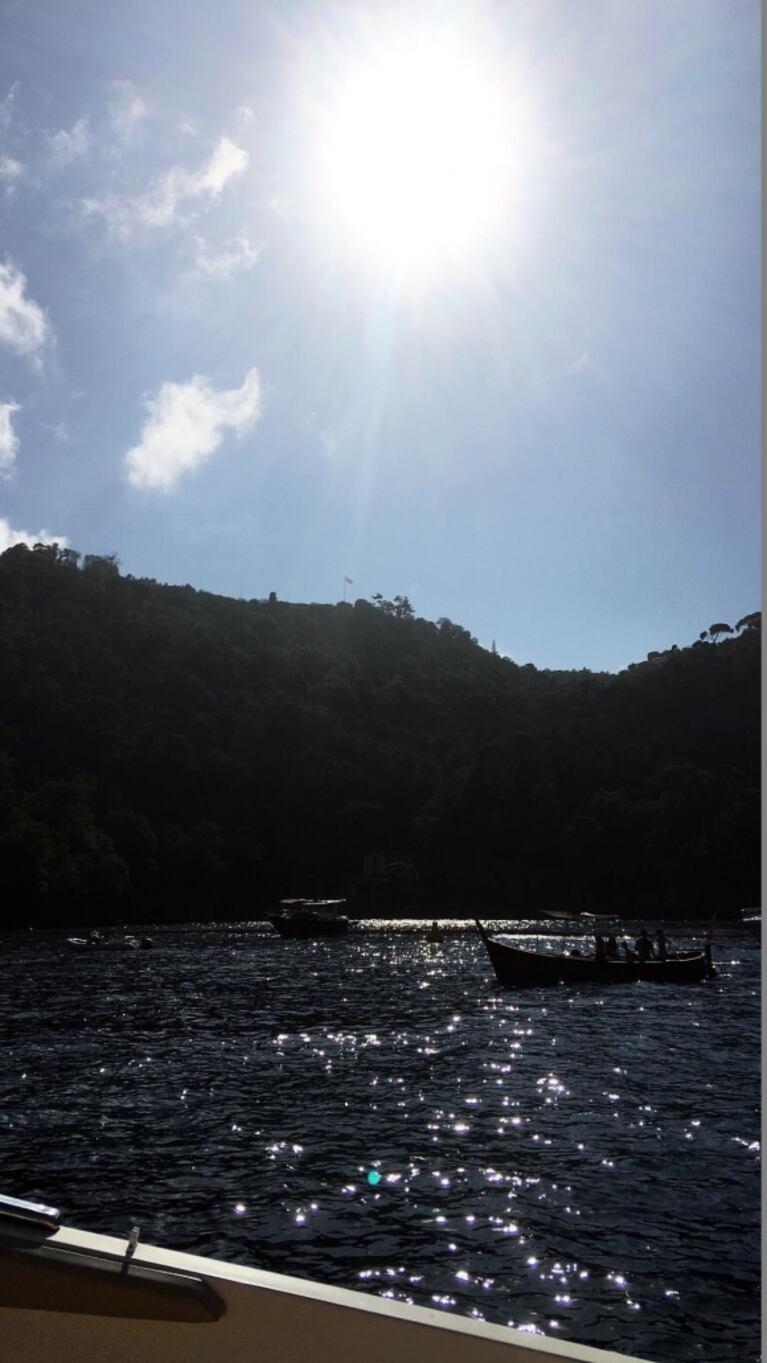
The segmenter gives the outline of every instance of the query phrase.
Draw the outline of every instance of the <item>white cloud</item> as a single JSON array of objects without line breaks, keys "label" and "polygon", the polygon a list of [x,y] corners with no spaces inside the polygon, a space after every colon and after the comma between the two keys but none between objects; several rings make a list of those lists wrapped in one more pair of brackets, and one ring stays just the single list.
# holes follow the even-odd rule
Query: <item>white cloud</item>
[{"label": "white cloud", "polygon": [[172,489],[181,476],[199,467],[222,443],[224,429],[230,428],[240,435],[254,425],[260,413],[260,386],[257,370],[251,368],[239,389],[215,391],[205,376],[196,375],[187,383],[164,382],[156,396],[150,397],[146,403],[149,419],[144,426],[139,444],[129,450],[125,457],[129,480],[136,488],[166,491]]},{"label": "white cloud", "polygon": [[49,544],[58,543],[63,549],[68,543],[66,537],[59,535],[52,535],[44,529],[35,534],[23,530],[13,530],[6,519],[0,517],[0,553],[18,544],[27,544],[31,549],[36,543]]},{"label": "white cloud", "polygon": [[217,198],[229,181],[242,173],[249,162],[248,153],[226,137],[221,137],[208,160],[196,171],[191,172],[179,167],[174,167],[152,185],[143,195],[131,196],[112,195],[102,200],[88,199],[82,202],[86,213],[101,215],[114,235],[126,240],[136,229],[144,228],[148,229],[168,227],[174,223],[180,204],[202,198]]},{"label": "white cloud", "polygon": [[0,156],[0,181],[7,181],[9,188],[23,175],[23,164],[10,155],[5,154]]},{"label": "white cloud", "polygon": [[62,129],[56,133],[48,136],[48,142],[54,162],[60,166],[67,165],[76,159],[86,154],[90,147],[91,140],[87,118],[80,118],[70,130]]},{"label": "white cloud", "polygon": [[25,297],[26,279],[23,273],[15,268],[9,260],[0,264],[0,344],[6,344],[18,353],[38,359],[46,344],[51,338],[50,328],[45,313],[32,299]]},{"label": "white cloud", "polygon": [[206,166],[191,178],[189,194],[210,193],[216,196],[220,193],[229,179],[243,172],[249,161],[249,153],[224,136],[218,142]]},{"label": "white cloud", "polygon": [[227,240],[220,251],[216,252],[201,238],[196,239],[195,265],[198,272],[211,278],[228,279],[235,274],[253,267],[261,255],[262,246],[250,242],[246,234],[242,233],[235,238]]},{"label": "white cloud", "polygon": [[7,402],[0,402],[0,478],[11,477],[19,445],[19,439],[12,426],[12,416],[21,409],[17,403],[11,401]]},{"label": "white cloud", "polygon": [[113,82],[113,97],[109,102],[109,117],[113,131],[121,142],[128,143],[135,141],[140,133],[143,124],[149,113],[148,107],[138,88],[129,80],[118,80]]}]

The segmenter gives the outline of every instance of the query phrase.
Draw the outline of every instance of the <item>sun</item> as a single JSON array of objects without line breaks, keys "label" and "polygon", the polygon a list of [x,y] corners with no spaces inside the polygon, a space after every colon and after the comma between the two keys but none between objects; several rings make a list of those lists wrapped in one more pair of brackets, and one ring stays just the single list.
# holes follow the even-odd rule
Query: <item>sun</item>
[{"label": "sun", "polygon": [[325,215],[346,234],[349,243],[371,260],[402,273],[431,271],[468,257],[501,226],[520,181],[525,163],[523,125],[491,60],[467,50],[459,35],[441,36],[429,31],[392,37],[349,60],[328,92],[318,126],[316,169]]}]

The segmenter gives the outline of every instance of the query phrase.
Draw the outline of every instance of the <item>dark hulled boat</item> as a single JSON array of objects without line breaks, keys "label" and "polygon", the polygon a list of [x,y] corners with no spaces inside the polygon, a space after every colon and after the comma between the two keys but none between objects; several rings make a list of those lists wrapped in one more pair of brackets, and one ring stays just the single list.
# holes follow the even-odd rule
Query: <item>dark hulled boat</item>
[{"label": "dark hulled boat", "polygon": [[302,898],[282,900],[280,913],[270,916],[269,920],[281,937],[294,940],[308,940],[320,937],[334,937],[346,934],[349,928],[349,918],[339,910],[347,903],[344,899],[335,899],[315,900]]},{"label": "dark hulled boat", "polygon": [[498,982],[503,986],[531,986],[586,983],[607,984],[632,983],[639,980],[681,984],[698,983],[715,974],[709,945],[700,951],[679,954],[664,960],[607,960],[556,953],[542,953],[504,944],[489,937],[479,920],[475,920],[491,961]]}]

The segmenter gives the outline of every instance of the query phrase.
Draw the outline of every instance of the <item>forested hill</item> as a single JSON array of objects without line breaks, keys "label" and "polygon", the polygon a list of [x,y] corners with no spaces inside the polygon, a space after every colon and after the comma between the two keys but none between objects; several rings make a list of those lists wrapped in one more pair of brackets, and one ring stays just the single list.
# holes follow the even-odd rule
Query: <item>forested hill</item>
[{"label": "forested hill", "polygon": [[281,896],[357,893],[357,906],[514,914],[562,907],[646,914],[732,914],[759,898],[759,614],[714,627],[690,647],[672,647],[617,675],[540,671],[488,652],[457,624],[416,619],[406,598],[330,606],[235,600],[121,575],[115,560],[44,546],[15,546],[0,556],[0,866],[4,925],[254,917]]}]

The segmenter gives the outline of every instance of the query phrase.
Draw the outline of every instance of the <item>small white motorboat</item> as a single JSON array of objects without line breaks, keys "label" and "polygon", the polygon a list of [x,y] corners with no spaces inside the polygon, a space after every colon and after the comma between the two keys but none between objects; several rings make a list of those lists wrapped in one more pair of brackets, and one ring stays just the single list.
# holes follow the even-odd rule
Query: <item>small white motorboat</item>
[{"label": "small white motorboat", "polygon": [[103,935],[95,930],[85,938],[75,936],[66,938],[66,943],[69,948],[77,950],[92,950],[96,949],[107,950],[133,950],[140,948],[149,947],[153,945],[152,939],[148,937],[138,938],[130,934],[115,934]]},{"label": "small white motorboat", "polygon": [[128,1241],[60,1226],[56,1210],[0,1196],[0,1355],[4,1363],[155,1363],[379,1363],[528,1363],[643,1363],[622,1354],[475,1321],[434,1309],[414,1307],[353,1291],[143,1244],[134,1230]]}]

